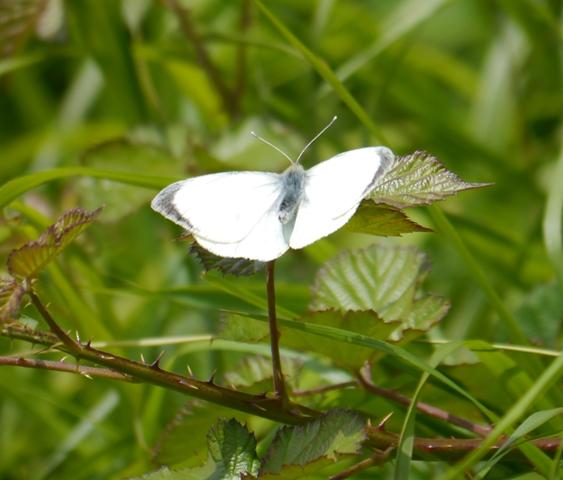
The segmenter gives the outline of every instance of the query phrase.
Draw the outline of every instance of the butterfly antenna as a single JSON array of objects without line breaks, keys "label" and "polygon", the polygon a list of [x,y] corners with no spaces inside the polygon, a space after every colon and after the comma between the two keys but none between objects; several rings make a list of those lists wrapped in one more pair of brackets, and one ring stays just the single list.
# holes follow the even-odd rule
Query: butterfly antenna
[{"label": "butterfly antenna", "polygon": [[273,148],[287,158],[291,164],[297,163],[295,161],[290,158],[287,154],[278,147],[265,139],[256,134],[254,131],[251,131],[250,134],[259,140]]},{"label": "butterfly antenna", "polygon": [[330,122],[304,147],[297,158],[296,163],[299,163],[299,161],[302,156],[305,152],[322,134],[337,120],[337,116],[334,116]]}]

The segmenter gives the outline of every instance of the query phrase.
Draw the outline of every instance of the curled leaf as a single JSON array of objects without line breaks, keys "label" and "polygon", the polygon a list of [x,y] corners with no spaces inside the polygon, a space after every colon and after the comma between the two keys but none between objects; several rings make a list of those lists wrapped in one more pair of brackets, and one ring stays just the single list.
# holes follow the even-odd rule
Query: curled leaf
[{"label": "curled leaf", "polygon": [[16,249],[11,252],[8,258],[7,264],[8,270],[13,276],[27,278],[33,278],[78,235],[92,223],[99,214],[102,208],[89,212],[79,208],[75,208],[65,213],[52,225],[45,230],[37,240],[31,241]]},{"label": "curled leaf", "polygon": [[483,187],[491,184],[484,183],[473,183],[465,182],[447,168],[435,157],[428,153],[421,151],[417,151],[409,155],[397,157],[379,177],[369,195],[369,199],[377,203],[382,203],[398,208],[402,208],[420,205],[426,205],[445,198],[464,190]]},{"label": "curled leaf", "polygon": [[250,276],[255,274],[264,269],[264,263],[259,261],[252,260],[241,258],[236,258],[220,257],[208,251],[196,243],[191,236],[187,236],[191,243],[190,248],[190,252],[201,264],[206,272],[216,270],[226,275],[243,276]]},{"label": "curled leaf", "polygon": [[25,293],[25,288],[18,282],[14,279],[0,279],[0,322],[5,322],[15,317],[19,311],[23,297]]}]

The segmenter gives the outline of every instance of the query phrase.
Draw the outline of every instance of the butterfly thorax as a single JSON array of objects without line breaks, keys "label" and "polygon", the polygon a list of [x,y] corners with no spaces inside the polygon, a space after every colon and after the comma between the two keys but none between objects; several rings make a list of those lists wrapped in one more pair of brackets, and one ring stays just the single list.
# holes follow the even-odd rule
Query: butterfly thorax
[{"label": "butterfly thorax", "polygon": [[282,174],[283,188],[283,195],[279,205],[278,218],[282,224],[287,224],[294,216],[302,198],[305,180],[305,171],[302,166],[298,164],[295,164],[290,167]]}]

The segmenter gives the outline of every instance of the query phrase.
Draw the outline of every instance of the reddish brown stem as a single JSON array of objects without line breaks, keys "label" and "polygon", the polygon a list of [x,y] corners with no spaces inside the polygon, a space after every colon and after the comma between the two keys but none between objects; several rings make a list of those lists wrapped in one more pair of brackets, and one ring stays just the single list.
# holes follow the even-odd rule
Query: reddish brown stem
[{"label": "reddish brown stem", "polygon": [[[492,426],[478,424],[457,416],[432,405],[422,402],[417,402],[416,409],[421,413],[427,416],[448,422],[484,437],[488,435],[492,429]],[[376,385],[372,382],[370,369],[366,368],[358,373],[357,377],[360,384],[364,389],[374,394],[388,399],[396,403],[409,407],[411,402],[410,398],[390,389],[383,388]]]},{"label": "reddish brown stem", "polygon": [[266,263],[266,285],[268,305],[268,316],[271,348],[274,386],[277,397],[281,400],[283,405],[287,403],[287,393],[285,387],[285,383],[282,370],[279,346],[280,333],[277,324],[276,308],[275,285],[275,260]]}]

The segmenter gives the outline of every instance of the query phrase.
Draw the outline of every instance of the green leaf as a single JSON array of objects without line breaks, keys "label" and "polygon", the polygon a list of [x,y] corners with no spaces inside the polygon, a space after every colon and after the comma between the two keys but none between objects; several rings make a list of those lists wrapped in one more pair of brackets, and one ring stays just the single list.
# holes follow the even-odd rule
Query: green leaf
[{"label": "green leaf", "polygon": [[364,249],[345,252],[325,264],[318,273],[314,283],[311,309],[319,311],[334,309],[342,311],[373,311],[386,322],[401,320],[401,326],[393,332],[391,339],[399,340],[406,329],[426,331],[446,314],[450,304],[444,299],[423,293],[419,287],[426,274],[427,266],[425,255],[412,247],[390,247],[375,244]]},{"label": "green leaf", "polygon": [[347,224],[343,227],[343,231],[368,234],[380,236],[401,236],[402,234],[414,232],[430,232],[431,230],[411,220],[401,211],[392,207],[380,206],[367,202],[363,202]]},{"label": "green leaf", "polygon": [[0,188],[0,207],[3,207],[22,194],[43,184],[51,181],[69,177],[80,176],[84,176],[109,180],[152,189],[159,189],[178,180],[178,177],[167,177],[147,175],[128,172],[124,172],[85,167],[61,167],[18,177],[5,183]]},{"label": "green leaf", "polygon": [[376,203],[382,203],[399,208],[420,205],[427,205],[467,189],[478,188],[490,185],[485,183],[469,183],[462,180],[455,174],[447,169],[442,163],[433,156],[425,152],[418,151],[409,155],[395,158],[388,168],[378,178],[373,189],[368,197]]},{"label": "green leaf", "polygon": [[153,450],[153,460],[159,464],[171,466],[179,464],[189,459],[200,464],[206,461],[207,455],[205,446],[207,434],[216,422],[218,417],[234,416],[241,421],[245,421],[249,416],[245,413],[235,411],[229,408],[197,400],[191,400],[175,417],[167,426],[157,442]]},{"label": "green leaf", "polygon": [[[339,365],[355,371],[360,368],[368,360],[379,354],[371,349],[326,338],[320,338],[315,335],[281,327],[282,345],[301,351],[319,353],[332,359]],[[350,332],[358,332],[375,339],[382,340],[388,339],[400,325],[398,321],[386,322],[375,313],[371,311],[356,311],[343,313],[336,311],[325,311],[321,312],[312,312],[301,320],[307,323],[342,328]]]},{"label": "green leaf", "polygon": [[258,473],[259,465],[259,461],[256,452],[256,440],[253,434],[251,433],[235,419],[225,420],[221,418],[208,434],[208,440],[209,454],[216,464],[217,468],[212,478],[228,480],[239,480],[243,474],[249,474],[254,475]]},{"label": "green leaf", "polygon": [[248,342],[259,342],[269,337],[269,329],[267,324],[245,316],[229,312],[224,314],[222,320],[219,332],[218,337],[222,339],[228,340]]},{"label": "green leaf", "polygon": [[12,251],[9,256],[7,261],[8,271],[14,276],[26,278],[33,278],[78,235],[92,223],[99,214],[101,209],[88,212],[80,208],[75,208],[65,213],[52,225],[45,230],[37,240],[28,242],[19,248]]},{"label": "green leaf", "polygon": [[215,255],[199,245],[192,238],[190,248],[190,253],[197,258],[206,272],[217,270],[225,275],[244,276],[250,276],[256,274],[264,269],[264,263],[257,261],[241,258],[228,258]]},{"label": "green leaf", "polygon": [[0,322],[5,322],[15,317],[19,311],[25,290],[23,286],[14,279],[0,279]]},{"label": "green leaf", "polygon": [[[366,436],[365,430],[366,420],[359,413],[347,410],[336,409],[328,412],[322,416],[303,425],[282,427],[277,433],[263,461],[260,473],[283,473],[284,467],[293,466],[298,466],[302,467],[325,458],[334,462],[342,455],[358,453]],[[282,478],[288,478],[282,475]]]}]

